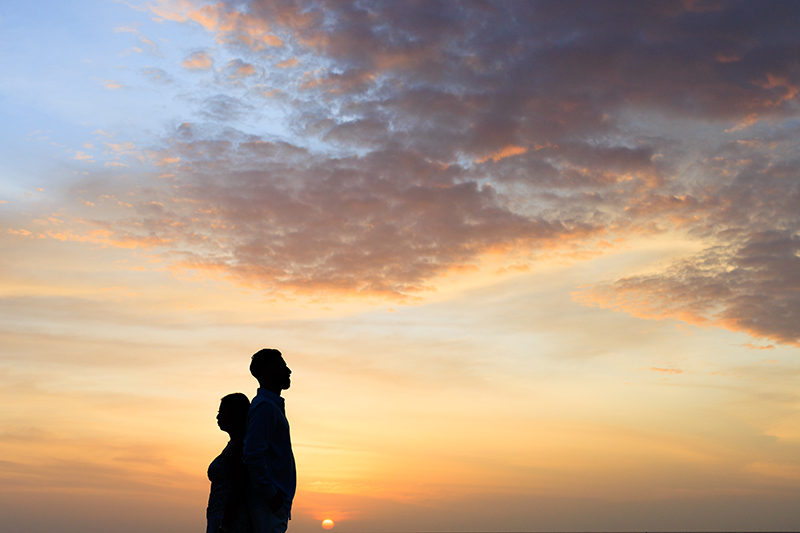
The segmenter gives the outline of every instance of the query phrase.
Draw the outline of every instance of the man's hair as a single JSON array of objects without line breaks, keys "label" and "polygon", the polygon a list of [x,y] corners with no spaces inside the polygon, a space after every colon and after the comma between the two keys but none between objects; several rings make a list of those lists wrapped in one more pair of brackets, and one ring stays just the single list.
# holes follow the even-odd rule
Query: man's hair
[{"label": "man's hair", "polygon": [[249,368],[252,375],[258,379],[259,377],[263,375],[264,369],[268,367],[276,358],[282,355],[280,351],[276,349],[262,349],[252,355],[250,366]]}]

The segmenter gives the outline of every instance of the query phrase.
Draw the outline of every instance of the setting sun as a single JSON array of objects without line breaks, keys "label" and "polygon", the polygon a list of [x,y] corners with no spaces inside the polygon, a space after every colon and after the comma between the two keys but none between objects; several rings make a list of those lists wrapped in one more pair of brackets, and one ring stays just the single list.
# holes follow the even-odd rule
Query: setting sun
[{"label": "setting sun", "polygon": [[331,519],[326,519],[322,521],[322,527],[327,530],[331,529],[334,527],[334,523]]}]

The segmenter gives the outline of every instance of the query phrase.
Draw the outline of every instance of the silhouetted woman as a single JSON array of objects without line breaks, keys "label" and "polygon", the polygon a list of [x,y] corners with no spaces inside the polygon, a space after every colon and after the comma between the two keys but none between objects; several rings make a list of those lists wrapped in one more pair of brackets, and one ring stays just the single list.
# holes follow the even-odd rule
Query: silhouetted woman
[{"label": "silhouetted woman", "polygon": [[247,510],[245,504],[245,491],[249,478],[246,468],[242,461],[243,440],[246,429],[246,420],[250,402],[243,393],[233,393],[222,398],[217,417],[218,427],[230,435],[230,440],[222,452],[208,467],[208,476],[211,482],[211,487],[207,512],[207,533],[229,532],[234,533],[250,533],[251,529]]}]

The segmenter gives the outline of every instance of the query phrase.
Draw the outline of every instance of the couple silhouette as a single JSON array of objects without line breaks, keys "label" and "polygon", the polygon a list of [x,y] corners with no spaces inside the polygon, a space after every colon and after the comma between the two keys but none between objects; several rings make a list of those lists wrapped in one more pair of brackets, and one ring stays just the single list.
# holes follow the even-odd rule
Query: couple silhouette
[{"label": "couple silhouette", "polygon": [[207,511],[207,533],[284,533],[287,527],[296,486],[296,469],[292,451],[289,427],[281,391],[289,388],[291,371],[286,364],[280,351],[273,349],[262,349],[251,357],[250,372],[260,383],[252,402],[242,393],[229,394],[221,399],[217,420],[218,426],[230,435],[230,440],[219,456],[209,465],[208,474],[211,486]]}]

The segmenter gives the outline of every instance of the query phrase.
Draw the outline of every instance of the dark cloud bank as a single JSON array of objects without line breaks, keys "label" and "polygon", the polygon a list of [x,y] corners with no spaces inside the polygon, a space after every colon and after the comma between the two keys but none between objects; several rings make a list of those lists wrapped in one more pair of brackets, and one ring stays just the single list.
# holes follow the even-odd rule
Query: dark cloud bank
[{"label": "dark cloud bank", "polygon": [[[655,275],[621,279],[587,289],[581,299],[651,317],[669,317],[721,325],[782,343],[800,343],[800,258],[797,123],[800,76],[800,4],[785,2],[433,2],[307,3],[238,1],[218,6],[217,15],[243,14],[222,40],[239,55],[248,75],[234,77],[238,90],[212,96],[158,147],[159,157],[178,159],[171,178],[149,188],[135,216],[113,220],[114,232],[130,239],[157,238],[178,266],[227,275],[267,290],[343,291],[403,297],[425,288],[436,275],[470,265],[487,252],[531,253],[556,247],[591,247],[596,240],[677,230],[706,244],[706,250]],[[273,104],[288,109],[292,141],[244,132],[241,118]],[[253,27],[269,27],[284,46],[255,46],[247,38]]]}]

